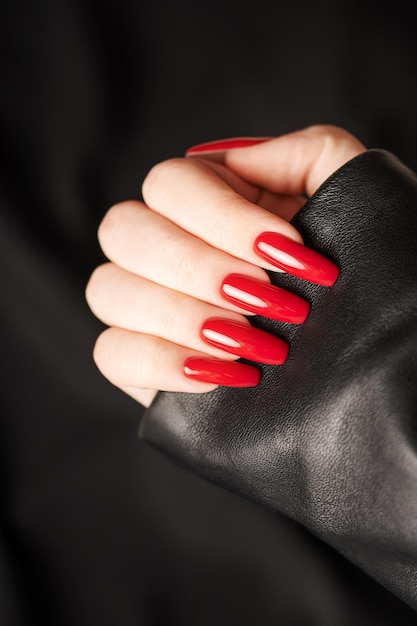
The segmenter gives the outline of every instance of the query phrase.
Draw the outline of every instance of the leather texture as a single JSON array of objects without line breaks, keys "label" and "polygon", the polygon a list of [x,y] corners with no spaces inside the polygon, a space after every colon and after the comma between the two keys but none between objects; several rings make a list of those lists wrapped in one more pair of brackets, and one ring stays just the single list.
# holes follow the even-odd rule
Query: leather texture
[{"label": "leather texture", "polygon": [[272,282],[306,298],[311,304],[311,315],[301,327],[252,317],[252,324],[290,341],[290,353],[283,366],[260,366],[263,375],[259,387],[243,389],[219,388],[210,393],[198,394],[160,392],[141,420],[139,437],[206,479],[299,522],[412,607],[417,610],[417,176],[388,151],[373,149],[351,160],[326,180],[292,221],[308,245],[337,263],[342,270],[334,288],[313,285],[288,275],[270,273]]}]

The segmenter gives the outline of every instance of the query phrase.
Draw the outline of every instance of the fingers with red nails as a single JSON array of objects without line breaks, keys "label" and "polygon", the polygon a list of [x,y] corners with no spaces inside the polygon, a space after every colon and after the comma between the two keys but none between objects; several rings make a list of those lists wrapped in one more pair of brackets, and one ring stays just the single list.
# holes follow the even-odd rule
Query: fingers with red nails
[{"label": "fingers with red nails", "polygon": [[[289,221],[312,192],[336,169],[365,149],[357,139],[341,128],[330,126],[315,126],[275,138],[235,138],[194,146],[187,151],[186,157],[162,162],[151,169],[142,186],[143,202],[132,200],[115,205],[106,214],[98,230],[100,245],[109,262],[94,270],[87,285],[86,298],[93,313],[109,327],[97,340],[94,356],[97,365],[105,377],[136,400],[148,406],[154,390],[206,392],[218,386],[255,386],[260,380],[259,362],[280,368],[285,362],[290,347],[282,339],[252,327],[249,320],[255,314],[291,324],[308,323],[309,303],[291,292],[271,285],[267,271],[281,271],[329,289],[337,279],[340,268],[320,253],[304,246],[302,238]],[[239,362],[240,358],[252,361],[253,365]]]}]

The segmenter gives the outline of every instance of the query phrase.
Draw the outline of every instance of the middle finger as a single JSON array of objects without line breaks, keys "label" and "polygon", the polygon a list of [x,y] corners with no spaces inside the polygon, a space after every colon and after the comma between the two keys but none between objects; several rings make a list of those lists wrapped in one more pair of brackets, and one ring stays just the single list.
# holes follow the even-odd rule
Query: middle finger
[{"label": "middle finger", "polygon": [[109,259],[122,268],[155,283],[200,300],[229,310],[247,314],[251,312],[282,321],[301,323],[306,319],[309,309],[308,303],[294,294],[272,286],[265,271],[259,267],[235,257],[206,243],[154,212],[138,201],[130,201],[113,206],[100,225],[98,235],[103,250]]}]

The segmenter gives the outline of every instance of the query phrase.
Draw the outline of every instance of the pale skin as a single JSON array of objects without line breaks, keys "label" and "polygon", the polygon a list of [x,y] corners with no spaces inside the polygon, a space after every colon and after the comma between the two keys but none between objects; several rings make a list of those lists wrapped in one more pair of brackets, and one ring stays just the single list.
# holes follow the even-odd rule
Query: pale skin
[{"label": "pale skin", "polygon": [[225,300],[219,288],[224,277],[234,273],[269,282],[266,270],[278,270],[254,252],[254,242],[259,233],[270,231],[283,234],[296,242],[303,243],[301,236],[289,222],[312,193],[339,167],[367,149],[360,141],[344,129],[328,125],[317,125],[264,141],[254,146],[191,155],[162,162],[153,167],[144,180],[142,190],[143,202],[132,200],[119,203],[109,209],[99,226],[98,237],[101,248],[110,261],[94,269],[86,288],[86,299],[91,310],[108,328],[97,338],[93,355],[97,367],[110,382],[142,405],[149,406],[158,390],[197,393],[210,392],[217,384],[190,379],[184,375],[184,360],[189,357],[200,356],[232,361],[239,357],[207,343],[201,336],[200,329],[205,320],[215,317],[239,322],[249,326],[251,313]]}]

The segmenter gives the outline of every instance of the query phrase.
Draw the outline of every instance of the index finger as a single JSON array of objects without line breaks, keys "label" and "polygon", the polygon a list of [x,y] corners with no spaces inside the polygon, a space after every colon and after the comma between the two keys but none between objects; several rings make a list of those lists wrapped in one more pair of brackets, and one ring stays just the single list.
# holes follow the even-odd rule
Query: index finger
[{"label": "index finger", "polygon": [[[202,160],[185,158],[172,160],[159,164],[151,170],[144,182],[142,190],[145,201],[150,208],[210,245],[240,259],[267,269],[282,271],[328,287],[336,281],[339,271],[333,263],[318,253],[303,246],[301,236],[294,227],[285,220],[256,205],[237,193]],[[365,149],[360,143],[345,131],[332,127],[310,127],[309,129],[260,143],[251,147],[223,152],[224,163],[233,171],[261,189],[266,187],[278,194],[292,194],[311,193],[325,178],[346,161]]]}]

